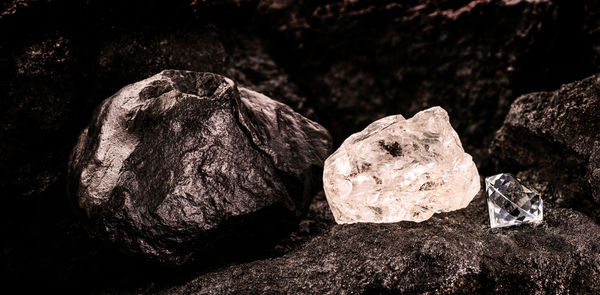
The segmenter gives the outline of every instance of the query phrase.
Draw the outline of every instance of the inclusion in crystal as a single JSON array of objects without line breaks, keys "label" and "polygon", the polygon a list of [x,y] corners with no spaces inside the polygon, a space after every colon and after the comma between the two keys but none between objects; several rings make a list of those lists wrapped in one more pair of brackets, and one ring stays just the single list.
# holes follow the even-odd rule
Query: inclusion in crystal
[{"label": "inclusion in crystal", "polygon": [[488,196],[488,207],[490,220],[490,224],[492,228],[516,225],[523,223],[540,223],[543,218],[543,201],[536,190],[521,183],[511,174],[504,173],[488,177],[485,180],[486,191]]},{"label": "inclusion in crystal", "polygon": [[450,124],[447,112],[440,107],[433,107],[418,113],[409,120],[400,115],[392,115],[373,122],[363,130],[350,136],[342,144],[325,162],[323,176],[324,190],[330,207],[337,223],[373,222],[378,223],[406,221],[420,222],[426,220],[436,213],[452,211],[466,207],[480,189],[480,177],[471,156],[464,152],[459,137]]}]

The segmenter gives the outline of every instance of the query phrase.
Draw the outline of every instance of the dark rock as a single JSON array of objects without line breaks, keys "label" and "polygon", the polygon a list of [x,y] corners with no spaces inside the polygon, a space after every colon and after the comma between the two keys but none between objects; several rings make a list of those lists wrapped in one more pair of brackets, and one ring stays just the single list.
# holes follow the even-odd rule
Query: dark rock
[{"label": "dark rock", "polygon": [[529,225],[493,230],[489,228],[486,204],[480,195],[465,209],[435,216],[422,223],[332,225],[321,235],[309,241],[299,248],[281,257],[225,267],[200,275],[195,279],[177,286],[160,289],[152,288],[143,293],[178,294],[246,294],[269,293],[300,294],[389,294],[417,293],[422,294],[531,293],[595,293],[600,291],[600,254],[600,242],[596,238],[600,233],[600,227],[586,216],[569,209],[546,208],[544,223],[537,227]]},{"label": "dark rock", "polygon": [[[583,78],[598,71],[600,62],[599,2],[594,0],[572,1],[451,1],[444,0],[394,1],[279,1],[228,0],[208,1],[183,0],[83,1],[58,0],[9,0],[0,2],[0,188],[7,202],[3,202],[0,248],[1,272],[10,274],[7,280],[19,288],[41,286],[61,290],[76,289],[75,293],[88,293],[101,289],[115,294],[153,282],[157,284],[174,284],[186,275],[169,271],[155,273],[155,269],[112,254],[112,248],[89,238],[65,204],[64,179],[69,153],[96,105],[123,86],[169,68],[216,72],[278,100],[332,128],[337,142],[384,114],[400,113],[407,115],[429,105],[439,104],[451,110],[452,123],[458,129],[465,147],[482,167],[487,166],[489,140],[500,126],[512,100],[522,93],[555,89],[562,83]],[[310,212],[286,241],[278,241],[273,257],[301,247],[303,243],[327,231],[330,227],[321,227],[323,218]],[[546,183],[542,186],[550,193],[555,188],[533,169],[529,178]],[[225,263],[248,261],[257,257],[231,251],[242,258]],[[326,203],[318,202],[320,209],[329,210]],[[545,200],[555,201],[551,193]]]},{"label": "dark rock", "polygon": [[61,34],[40,37],[41,41],[7,44],[0,44],[0,52],[6,51],[7,56],[0,56],[0,64],[9,71],[0,73],[7,83],[0,85],[0,93],[4,99],[0,104],[1,122],[0,137],[4,139],[0,144],[0,174],[5,181],[0,183],[0,187],[14,197],[29,196],[41,193],[51,185],[61,183],[69,152],[81,127],[89,117],[95,105],[124,85],[138,81],[167,68],[173,68],[203,72],[214,72],[232,77],[242,85],[275,98],[289,105],[304,115],[312,116],[315,112],[306,102],[306,98],[298,94],[296,87],[268,54],[262,41],[251,33],[243,34],[226,30],[220,31],[210,26],[199,25],[186,28],[164,28],[158,31],[112,32],[105,38],[93,41],[98,48],[86,48],[81,44],[91,42]]},{"label": "dark rock", "polygon": [[290,228],[306,209],[315,193],[320,189],[320,169],[331,147],[329,134],[324,128],[294,112],[289,107],[251,90],[236,87],[232,81],[216,74],[169,70],[128,86],[104,101],[95,114],[90,125],[83,133],[73,152],[70,164],[70,187],[78,205],[83,211],[93,233],[116,243],[124,250],[164,264],[180,265],[223,246],[231,247],[234,240],[238,248],[249,247],[250,241],[272,240],[281,230]]},{"label": "dark rock", "polygon": [[536,180],[548,182],[551,188],[546,189],[551,200],[561,206],[577,208],[595,217],[600,218],[600,138],[600,75],[595,75],[583,80],[564,85],[558,90],[551,92],[540,92],[523,95],[513,103],[501,129],[499,129],[490,150],[498,170],[531,170]]},{"label": "dark rock", "polygon": [[592,0],[584,0],[583,2],[585,14],[584,21],[584,26],[583,31],[585,32],[588,44],[591,44],[594,52],[594,64],[596,65],[600,64],[600,2]]},{"label": "dark rock", "polygon": [[102,87],[115,90],[125,83],[130,83],[141,80],[166,68],[173,68],[201,72],[213,72],[233,78],[238,84],[277,99],[306,116],[313,115],[314,110],[307,105],[306,99],[298,94],[298,89],[290,80],[286,72],[277,65],[267,51],[267,45],[254,33],[249,31],[228,29],[218,29],[211,25],[201,27],[163,29],[157,32],[138,32],[120,35],[115,38],[103,41],[97,58],[99,83]]},{"label": "dark rock", "polygon": [[2,99],[0,106],[0,176],[3,180],[0,184],[0,189],[10,195],[16,194],[30,196],[44,191],[57,180],[64,169],[68,155],[68,148],[58,149],[56,142],[62,141],[64,146],[71,141],[70,136],[74,130],[72,113],[76,112],[80,105],[75,98],[77,86],[86,86],[82,81],[86,74],[79,72],[80,66],[71,39],[61,34],[46,37],[38,42],[27,42],[18,49],[14,49],[2,75],[9,75],[0,88]]},{"label": "dark rock", "polygon": [[314,99],[316,107],[323,115],[320,121],[330,130],[337,145],[350,134],[362,129],[370,122],[387,115],[400,113],[408,117],[425,108],[438,105],[447,110],[466,150],[471,153],[480,168],[489,168],[487,150],[494,131],[499,128],[513,99],[521,93],[552,89],[563,83],[584,77],[595,72],[598,67],[591,45],[583,32],[583,19],[587,15],[580,1],[411,1],[399,3],[391,1],[268,1],[260,1],[258,8],[266,26],[272,29],[277,37],[273,42],[278,49],[273,54],[292,76],[306,96]]},{"label": "dark rock", "polygon": [[89,294],[100,290],[105,291],[118,289],[122,292],[127,286],[143,286],[152,281],[174,279],[179,274],[170,269],[161,272],[151,265],[143,264],[129,256],[121,253],[109,245],[90,238],[87,232],[65,199],[55,199],[52,194],[64,191],[64,184],[47,189],[43,196],[32,198],[9,198],[0,210],[0,234],[3,238],[0,242],[0,272],[4,274],[1,280],[11,289],[19,288],[19,293],[28,294],[52,291],[69,294]]},{"label": "dark rock", "polygon": [[7,0],[0,3],[0,19],[2,19],[16,14],[22,10],[30,6],[38,4],[40,2],[45,2],[47,1],[32,0]]},{"label": "dark rock", "polygon": [[269,53],[267,44],[257,36],[249,32],[238,32],[231,30],[219,33],[220,36],[227,36],[227,38],[222,38],[224,46],[227,52],[227,61],[225,65],[224,74],[233,79],[241,85],[277,99],[282,102],[290,106],[296,111],[312,119],[316,116],[313,104],[300,94],[300,91],[284,69],[274,61]]},{"label": "dark rock", "polygon": [[214,29],[206,28],[198,28],[196,29],[176,29],[153,32],[144,31],[125,33],[114,38],[103,41],[97,57],[99,84],[110,89],[118,89],[125,83],[133,83],[155,74],[167,68],[171,68],[201,72],[221,72],[227,59],[226,53],[217,33]]}]

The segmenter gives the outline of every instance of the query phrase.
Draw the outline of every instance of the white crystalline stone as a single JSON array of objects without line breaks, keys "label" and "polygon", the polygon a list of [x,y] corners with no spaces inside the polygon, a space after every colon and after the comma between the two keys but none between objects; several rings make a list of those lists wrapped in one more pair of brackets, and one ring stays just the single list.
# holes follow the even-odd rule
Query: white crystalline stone
[{"label": "white crystalline stone", "polygon": [[466,207],[480,189],[480,178],[476,167],[470,155],[464,152],[458,136],[450,124],[447,112],[440,107],[433,107],[418,113],[408,120],[400,115],[389,116],[374,122],[363,130],[350,136],[342,144],[325,162],[323,178],[324,188],[328,202],[337,223],[373,222],[377,223],[405,221],[413,221],[420,222],[428,219],[435,213],[451,211]]},{"label": "white crystalline stone", "polygon": [[488,205],[490,221],[490,225],[492,228],[516,225],[523,223],[538,223],[542,222],[543,216],[543,201],[540,196],[539,192],[532,188],[522,184],[511,174],[504,173],[485,178],[486,191],[488,195]]}]

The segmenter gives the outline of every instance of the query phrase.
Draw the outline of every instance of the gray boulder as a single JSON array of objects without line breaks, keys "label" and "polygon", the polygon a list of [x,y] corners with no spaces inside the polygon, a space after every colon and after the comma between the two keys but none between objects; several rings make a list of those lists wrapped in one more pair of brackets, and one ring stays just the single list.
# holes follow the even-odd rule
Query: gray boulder
[{"label": "gray boulder", "polygon": [[217,74],[167,70],[149,78],[125,87],[102,103],[94,115],[89,127],[84,130],[71,156],[69,167],[69,185],[71,194],[84,215],[91,233],[115,243],[126,252],[169,265],[180,265],[224,247],[250,247],[246,242],[267,240],[290,228],[305,211],[313,196],[320,188],[320,169],[331,148],[330,136],[324,128],[294,112],[287,106],[249,89],[237,88],[234,82]]}]

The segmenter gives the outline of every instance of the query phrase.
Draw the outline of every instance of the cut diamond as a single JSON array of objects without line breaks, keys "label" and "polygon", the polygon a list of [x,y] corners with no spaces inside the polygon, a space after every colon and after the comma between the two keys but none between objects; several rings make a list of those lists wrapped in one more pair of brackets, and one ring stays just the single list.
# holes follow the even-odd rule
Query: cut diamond
[{"label": "cut diamond", "polygon": [[492,228],[516,225],[527,222],[530,223],[540,223],[543,218],[543,201],[536,190],[520,183],[512,174],[504,173],[485,178],[486,191],[488,195],[488,207],[490,220],[490,224]]}]

